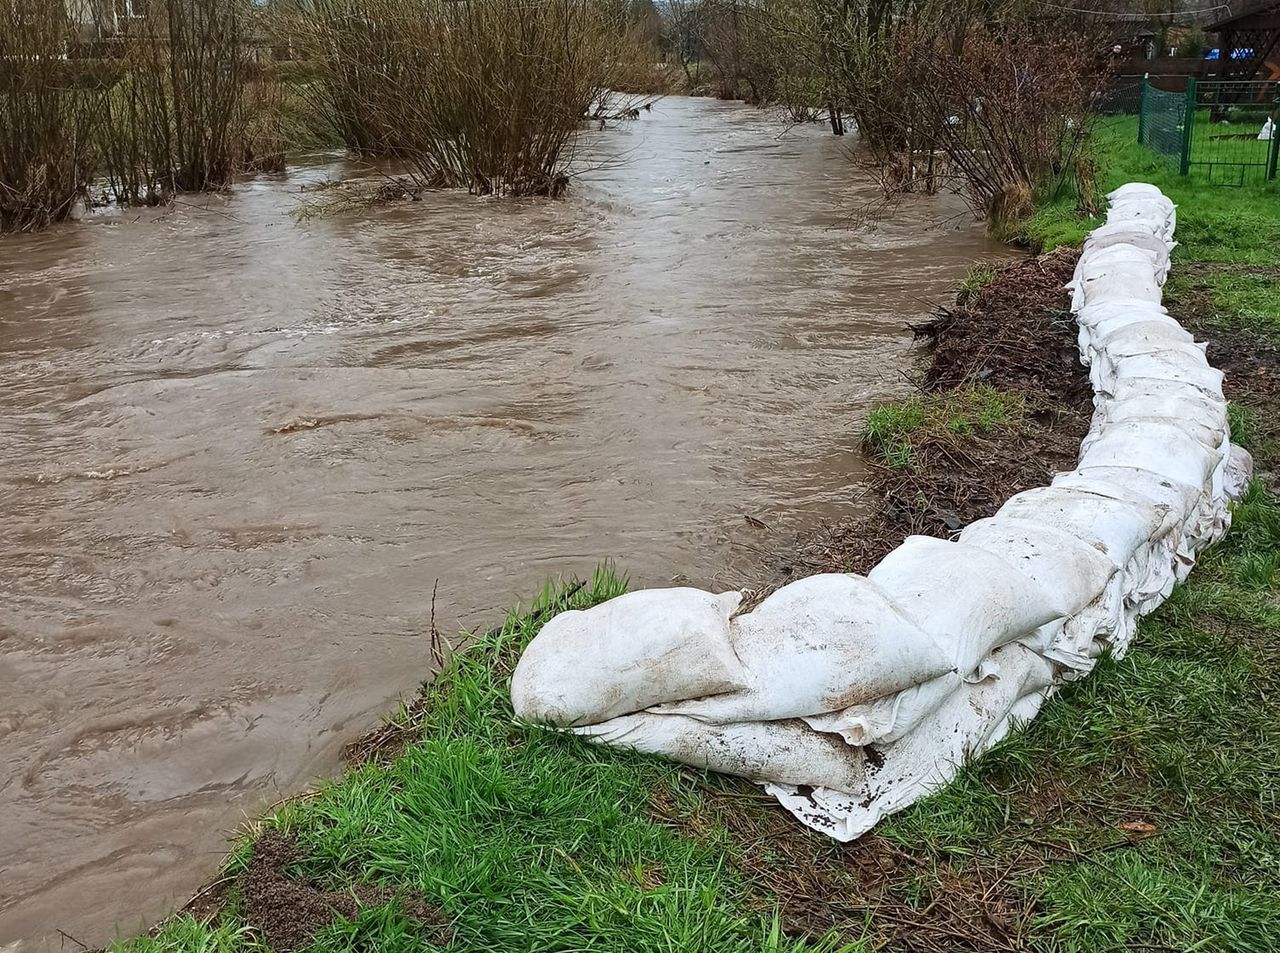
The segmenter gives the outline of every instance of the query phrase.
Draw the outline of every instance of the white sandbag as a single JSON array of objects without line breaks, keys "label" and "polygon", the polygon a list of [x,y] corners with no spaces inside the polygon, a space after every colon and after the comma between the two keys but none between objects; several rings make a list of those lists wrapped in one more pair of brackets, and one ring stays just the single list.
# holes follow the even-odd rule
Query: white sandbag
[{"label": "white sandbag", "polygon": [[1192,411],[1196,420],[1206,422],[1214,421],[1226,424],[1226,403],[1221,397],[1215,396],[1198,383],[1164,378],[1134,377],[1127,376],[1113,381],[1106,400],[1100,405],[1105,408],[1109,419],[1123,419],[1123,408],[1129,405],[1140,406],[1151,400],[1161,400],[1196,408]]},{"label": "white sandbag", "polygon": [[1129,299],[1102,302],[1089,309],[1093,314],[1093,323],[1080,320],[1077,340],[1081,361],[1087,365],[1103,350],[1102,342],[1115,332],[1131,327],[1152,324],[1163,324],[1181,330],[1180,326],[1158,306]]},{"label": "white sandbag", "polygon": [[1076,312],[1077,325],[1092,329],[1097,328],[1109,321],[1116,320],[1125,320],[1129,321],[1155,319],[1173,320],[1169,315],[1166,308],[1161,303],[1130,297],[1121,297],[1091,304]]},{"label": "white sandbag", "polygon": [[1136,298],[1140,301],[1155,303],[1160,301],[1160,286],[1149,266],[1133,262],[1124,263],[1095,269],[1083,269],[1071,299],[1073,306],[1081,307],[1122,298]]},{"label": "white sandbag", "polygon": [[736,618],[732,624],[732,646],[747,675],[747,686],[739,691],[662,706],[658,711],[686,715],[710,721],[777,720],[834,711],[887,696],[955,669],[950,652],[908,618],[871,581],[852,574],[823,574],[801,579],[776,591],[750,612]]},{"label": "white sandbag", "polygon": [[993,653],[990,675],[979,683],[962,685],[937,711],[896,742],[876,747],[866,760],[864,787],[852,790],[824,788],[802,793],[789,786],[773,784],[765,788],[802,822],[840,841],[852,840],[871,829],[883,816],[901,809],[948,782],[968,759],[981,753],[1005,735],[1015,724],[1009,715],[1018,710],[1026,716],[1034,712],[1035,703],[1019,707],[1021,698],[1044,691],[1053,682],[1054,664],[1019,645],[1009,645]]},{"label": "white sandbag", "polygon": [[[1164,241],[1140,226],[1128,225],[1122,226],[1135,234],[1146,234],[1146,248],[1127,242],[1116,242],[1103,245],[1086,245],[1078,260],[1068,287],[1074,290],[1082,288],[1085,281],[1109,271],[1124,270],[1151,276],[1157,285],[1163,285],[1168,270],[1169,250]],[[1078,308],[1084,304],[1084,298],[1075,298],[1074,305]]]},{"label": "white sandbag", "polygon": [[947,649],[957,673],[964,675],[974,670],[993,649],[1068,614],[1069,608],[1058,595],[1014,568],[998,555],[973,546],[924,536],[910,536],[867,575],[907,616]]},{"label": "white sandbag", "polygon": [[[896,741],[933,714],[957,691],[965,685],[983,681],[992,675],[992,664],[989,656],[965,676],[952,672],[873,702],[849,707],[842,711],[807,717],[803,721],[816,730],[838,735],[849,745],[860,747]],[[1041,629],[1052,628],[1048,624]]]},{"label": "white sandbag", "polygon": [[1224,486],[1225,493],[1233,499],[1238,499],[1243,496],[1253,472],[1253,459],[1249,451],[1237,445],[1232,445],[1229,454],[1225,471]]},{"label": "white sandbag", "polygon": [[1167,273],[1169,265],[1170,244],[1141,223],[1121,222],[1103,224],[1090,233],[1083,246],[1083,254],[1091,254],[1108,247],[1125,244],[1140,248],[1148,254],[1153,267],[1162,282],[1164,277],[1158,273],[1163,269]]},{"label": "white sandbag", "polygon": [[1196,386],[1212,397],[1222,401],[1222,372],[1205,363],[1204,356],[1199,350],[1190,351],[1174,351],[1159,355],[1142,355],[1120,358],[1105,365],[1108,373],[1099,376],[1096,385],[1114,397],[1118,383],[1127,379],[1146,378],[1180,382]]},{"label": "white sandbag", "polygon": [[1068,487],[1081,489],[1101,496],[1138,503],[1148,503],[1164,512],[1164,521],[1160,533],[1164,532],[1186,520],[1198,505],[1202,489],[1200,485],[1183,483],[1169,479],[1149,470],[1131,465],[1112,466],[1079,466],[1076,470],[1054,476],[1052,487]]},{"label": "white sandbag", "polygon": [[1221,453],[1199,443],[1175,422],[1167,421],[1124,421],[1104,423],[1080,456],[1080,467],[1095,467],[1135,465],[1158,474],[1170,480],[1195,486],[1203,486],[1221,460]]},{"label": "white sandbag", "polygon": [[[1151,413],[1143,413],[1140,407],[1130,404],[1110,402],[1103,408],[1103,415],[1098,427],[1084,438],[1081,445],[1082,459],[1096,442],[1115,429],[1120,423],[1137,430],[1157,429],[1169,425],[1171,421],[1180,419],[1163,412],[1165,408],[1155,408]],[[1201,422],[1192,417],[1185,417],[1177,426],[1181,432],[1205,449],[1218,452],[1214,459],[1220,461],[1225,432],[1223,428],[1212,423]],[[1109,410],[1114,405],[1116,410]]]},{"label": "white sandbag", "polygon": [[1231,522],[1227,501],[1245,491],[1252,463],[1229,439],[1221,373],[1159,303],[1176,219],[1173,204],[1151,185],[1131,184],[1113,192],[1106,223],[1088,238],[1072,284],[1082,360],[1089,364],[1096,411],[1076,469],[1007,501],[996,516],[967,526],[956,542],[913,536],[864,578],[841,575],[816,576],[785,586],[751,612],[729,619],[738,598],[675,590],[559,617],[544,628],[517,667],[512,694],[520,717],[568,726],[591,738],[758,780],[804,823],[846,841],[950,779],[961,764],[1037,712],[1058,681],[1084,676],[1106,649],[1123,656],[1141,615],[1154,609],[1189,572],[1199,549],[1222,536]]},{"label": "white sandbag", "polygon": [[1196,344],[1192,335],[1170,318],[1147,318],[1130,322],[1122,326],[1113,326],[1096,329],[1092,342],[1094,349],[1103,352],[1110,358],[1153,353],[1170,347],[1197,346],[1203,354],[1204,347]]},{"label": "white sandbag", "polygon": [[664,702],[740,689],[747,683],[747,674],[735,655],[729,636],[729,617],[742,600],[738,592],[715,595],[691,588],[641,590],[628,593],[589,609],[563,612],[547,622],[522,655],[512,678],[512,700],[518,718],[564,727],[599,722]]},{"label": "white sandbag", "polygon": [[1152,507],[1124,500],[1104,498],[1083,490],[1060,486],[1030,489],[1011,497],[998,512],[997,516],[1040,523],[1065,532],[1086,543],[1104,555],[1118,568],[1125,567],[1140,547],[1147,545],[1161,530],[1164,515]]},{"label": "white sandbag", "polygon": [[865,782],[863,749],[850,746],[832,735],[814,731],[798,720],[712,724],[679,715],[645,713],[624,716],[599,724],[572,729],[578,734],[596,742],[623,747],[693,766],[757,780],[797,785],[825,786],[848,790],[859,789]]},{"label": "white sandbag", "polygon": [[1123,222],[1138,222],[1147,226],[1171,243],[1176,225],[1176,206],[1154,186],[1136,183],[1131,183],[1108,194],[1109,206],[1106,218],[1108,224]]},{"label": "white sandbag", "polygon": [[1202,371],[1212,370],[1205,359],[1205,346],[1192,341],[1170,341],[1161,347],[1143,346],[1139,341],[1126,346],[1120,341],[1114,349],[1107,346],[1095,349],[1099,352],[1091,369],[1100,382],[1112,381],[1117,377],[1132,376],[1123,370],[1130,359],[1148,358],[1180,373],[1185,369],[1193,371],[1195,379],[1199,379]]},{"label": "white sandbag", "polygon": [[1137,182],[1132,182],[1123,184],[1105,195],[1110,206],[1128,200],[1137,198],[1167,200],[1162,190],[1154,184]]},{"label": "white sandbag", "polygon": [[1100,403],[1099,410],[1108,421],[1142,417],[1161,416],[1176,420],[1186,419],[1224,434],[1227,428],[1227,415],[1224,404],[1211,398],[1198,388],[1175,382],[1156,381],[1152,379],[1139,378],[1119,381],[1109,399]]},{"label": "white sandbag", "polygon": [[1115,564],[1091,544],[1039,520],[1015,519],[998,516],[973,522],[960,534],[959,541],[998,555],[1047,591],[1052,592],[1069,614],[1077,612],[1095,598],[1116,570]]}]

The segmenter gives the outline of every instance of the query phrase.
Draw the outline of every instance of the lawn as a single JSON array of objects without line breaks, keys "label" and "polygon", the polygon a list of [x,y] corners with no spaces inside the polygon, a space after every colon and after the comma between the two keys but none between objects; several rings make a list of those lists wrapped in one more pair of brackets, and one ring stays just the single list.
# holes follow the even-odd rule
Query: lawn
[{"label": "lawn", "polygon": [[[269,950],[273,932],[248,929],[288,898],[351,895],[356,910],[325,925],[302,947],[312,951],[559,951],[680,951],[1034,950],[1091,953],[1128,950],[1272,951],[1280,948],[1280,629],[1280,507],[1261,478],[1235,510],[1235,528],[1159,611],[1147,619],[1124,661],[1104,660],[1090,677],[1063,690],[1032,725],[966,767],[953,784],[848,846],[801,829],[752,786],[513,724],[506,683],[520,648],[556,610],[589,605],[623,590],[625,582],[608,571],[552,587],[463,654],[394,719],[368,762],[269,816],[247,833],[226,862],[228,880],[245,873],[217,910],[172,918],[151,936],[120,942],[115,949],[137,953]],[[1103,130],[1099,153],[1107,186],[1135,179],[1158,183],[1179,204],[1179,242],[1168,302],[1175,316],[1192,315],[1206,333],[1274,345],[1280,338],[1280,194],[1273,187],[1240,191],[1187,183],[1130,141],[1123,123]],[[997,432],[1025,412],[1017,400],[974,386],[933,405],[910,402],[874,414],[869,437],[891,461],[911,460],[913,436]],[[1267,472],[1277,464],[1274,390],[1255,385],[1234,391],[1233,428]],[[1048,246],[1078,241],[1093,225],[1067,199],[1047,205],[1027,227],[1028,238]],[[292,846],[271,893],[253,876],[254,840],[273,830]],[[431,926],[425,907],[439,912],[448,931]]]}]

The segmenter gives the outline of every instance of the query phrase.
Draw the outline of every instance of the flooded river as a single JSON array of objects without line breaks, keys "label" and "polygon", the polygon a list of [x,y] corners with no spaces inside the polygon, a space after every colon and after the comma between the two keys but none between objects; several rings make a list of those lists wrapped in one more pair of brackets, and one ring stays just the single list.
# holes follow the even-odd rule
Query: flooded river
[{"label": "flooded river", "polygon": [[610,555],[642,586],[681,580],[724,589],[753,580],[761,547],[854,506],[861,469],[855,438],[869,404],[903,390],[907,323],[944,298],[972,260],[995,249],[967,219],[936,227],[958,208],[946,200],[918,201],[872,233],[847,228],[849,210],[875,193],[850,165],[845,145],[815,126],[783,132],[772,117],[739,105],[673,98],[632,124],[591,134],[585,152],[597,162],[563,201],[493,201],[446,193],[374,212],[295,222],[300,183],[343,171],[336,162],[159,213],[105,215],[39,235],[0,239],[0,943],[60,946],[59,928],[89,944],[138,927],[189,896],[216,867],[227,833],[247,815],[338,767],[341,748],[427,673],[431,592],[438,579],[437,618],[443,629],[488,625],[504,607],[558,573],[586,573]]}]

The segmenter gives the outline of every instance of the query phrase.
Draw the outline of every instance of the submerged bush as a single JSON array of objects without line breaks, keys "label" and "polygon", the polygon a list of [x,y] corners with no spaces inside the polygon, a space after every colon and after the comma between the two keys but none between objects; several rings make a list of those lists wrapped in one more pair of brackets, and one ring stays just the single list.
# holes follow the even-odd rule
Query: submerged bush
[{"label": "submerged bush", "polygon": [[284,151],[269,137],[271,110],[279,102],[269,74],[250,75],[249,14],[248,0],[162,0],[148,5],[148,13],[119,38],[124,70],[109,98],[99,145],[111,197],[126,203],[156,203],[177,192],[217,190],[227,187],[237,173],[281,166]]},{"label": "submerged bush", "polygon": [[0,6],[0,231],[33,230],[67,218],[86,194],[93,172],[93,133],[103,94],[103,80],[93,73],[77,74],[63,58],[74,33],[63,0],[8,0]]},{"label": "submerged bush", "polygon": [[574,137],[584,116],[597,113],[603,93],[623,80],[634,86],[636,66],[632,35],[622,8],[601,0],[317,0],[295,20],[300,43],[325,68],[313,94],[349,147],[363,154],[404,159],[417,186],[461,186],[479,194],[556,195],[565,188]]}]

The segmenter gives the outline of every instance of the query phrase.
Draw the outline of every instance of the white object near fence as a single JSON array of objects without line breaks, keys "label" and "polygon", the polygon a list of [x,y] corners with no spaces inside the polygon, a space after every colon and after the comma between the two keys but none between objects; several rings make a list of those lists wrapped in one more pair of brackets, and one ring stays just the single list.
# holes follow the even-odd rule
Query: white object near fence
[{"label": "white object near fence", "polygon": [[1032,717],[1061,682],[1087,675],[1105,648],[1123,656],[1141,615],[1153,610],[1189,572],[1199,549],[1221,537],[1230,523],[1228,501],[1240,495],[1252,469],[1248,454],[1230,444],[1221,374],[1160,303],[1175,231],[1175,206],[1154,186],[1131,183],[1111,193],[1108,220],[1087,238],[1070,288],[1079,330],[1079,347],[1095,392],[1095,413],[1075,470],[1057,475],[1051,486],[1018,493],[993,517],[973,523],[955,541],[911,536],[867,575],[825,574],[799,580],[774,592],[752,611],[735,615],[741,595],[685,589],[639,590],[584,611],[565,612],[549,621],[526,650],[513,675],[512,696],[518,718],[759,782],[803,823],[845,841],[949,781],[962,764]]}]

